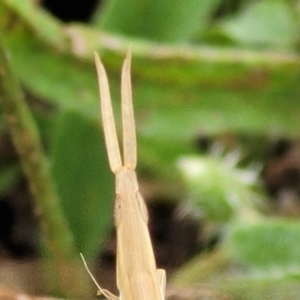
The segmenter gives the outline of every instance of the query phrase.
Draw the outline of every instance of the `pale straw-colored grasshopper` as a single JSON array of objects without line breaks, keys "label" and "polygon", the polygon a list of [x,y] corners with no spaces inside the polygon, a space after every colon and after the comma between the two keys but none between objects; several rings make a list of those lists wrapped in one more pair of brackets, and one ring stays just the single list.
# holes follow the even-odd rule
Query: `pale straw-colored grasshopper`
[{"label": "pale straw-colored grasshopper", "polygon": [[[123,160],[120,153],[111,101],[108,81],[105,69],[98,55],[95,53],[95,58],[100,92],[102,117],[106,147],[107,147],[110,168],[116,177],[116,197],[114,207],[114,220],[117,236],[117,258],[116,263],[117,285],[120,295],[118,298],[107,290],[103,289],[96,283],[99,289],[99,294],[103,294],[109,300],[164,300],[166,279],[165,270],[156,268],[156,264],[151,241],[148,229],[148,215],[147,208],[141,195],[140,194],[135,170],[137,161],[136,138],[132,99],[130,67],[131,63],[131,53],[129,49],[123,65],[121,84],[122,112],[123,138]],[[95,281],[88,269],[87,269],[94,281]]]}]

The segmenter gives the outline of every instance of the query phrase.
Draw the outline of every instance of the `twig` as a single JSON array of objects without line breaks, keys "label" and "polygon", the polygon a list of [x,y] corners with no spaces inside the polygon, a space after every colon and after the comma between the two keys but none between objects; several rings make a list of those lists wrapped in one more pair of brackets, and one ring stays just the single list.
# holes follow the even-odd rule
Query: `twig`
[{"label": "twig", "polygon": [[[272,73],[277,71],[277,69],[285,71],[286,66],[299,66],[299,54],[295,52],[266,51],[259,51],[244,49],[205,46],[177,45],[157,43],[110,33],[94,29],[90,27],[76,24],[66,25],[51,16],[28,0],[3,0],[2,6],[13,15],[18,15],[22,25],[49,48],[56,49],[59,53],[72,56],[78,58],[83,61],[93,62],[93,57],[92,53],[95,51],[100,52],[100,50],[111,56],[121,59],[130,45],[134,48],[135,60],[143,64],[148,65],[149,73],[153,76],[154,70],[158,68],[157,72],[160,72],[161,66],[158,62],[163,60],[165,69],[164,76],[169,75],[172,79],[173,70],[179,68],[181,72],[187,73],[185,69],[195,68],[193,70],[208,63],[218,66],[228,65],[229,66],[241,65],[247,70],[255,67],[266,68]],[[143,68],[137,70],[142,73]],[[203,72],[202,68],[197,74]]]},{"label": "twig", "polygon": [[[3,110],[12,138],[14,144],[20,157],[22,167],[28,181],[32,195],[35,201],[36,209],[39,218],[45,245],[51,253],[54,265],[57,269],[59,277],[63,277],[64,269],[70,261],[69,266],[73,266],[72,264],[77,254],[72,235],[63,216],[56,191],[50,173],[49,163],[44,153],[38,130],[31,113],[26,103],[20,87],[10,67],[8,54],[0,43],[0,98]],[[65,282],[62,278],[58,278],[59,282],[63,284]]]}]

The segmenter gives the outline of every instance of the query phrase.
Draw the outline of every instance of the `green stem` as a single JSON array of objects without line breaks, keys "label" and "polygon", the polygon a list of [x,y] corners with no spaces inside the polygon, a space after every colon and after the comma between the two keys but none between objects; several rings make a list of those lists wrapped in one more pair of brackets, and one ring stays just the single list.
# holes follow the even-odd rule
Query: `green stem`
[{"label": "green stem", "polygon": [[[135,99],[139,99],[135,105],[140,136],[148,140],[153,148],[153,142],[161,142],[165,150],[166,139],[181,145],[185,141],[189,142],[199,134],[216,134],[232,132],[266,137],[266,135],[291,137],[298,136],[296,128],[300,127],[299,113],[300,109],[299,97],[300,59],[299,53],[263,51],[184,45],[167,45],[110,34],[77,24],[65,25],[35,6],[28,0],[1,0],[0,5],[0,30],[4,41],[14,58],[13,65],[22,83],[34,94],[55,104],[61,109],[76,109],[88,117],[98,121],[98,92],[96,86],[93,62],[93,51],[99,51],[110,73],[117,73],[127,49],[131,44],[134,55],[132,75],[135,80]],[[112,80],[112,92],[120,82]],[[64,84],[57,85],[58,78],[64,78]],[[33,69],[27,62],[32,60],[36,63]],[[80,72],[73,72],[79,68]],[[157,113],[163,111],[168,114]]]},{"label": "green stem", "polygon": [[[268,71],[272,74],[286,72],[286,68],[296,69],[300,66],[298,53],[288,52],[260,51],[232,48],[201,46],[192,46],[188,44],[175,45],[158,43],[147,40],[132,38],[122,35],[113,34],[77,24],[65,25],[54,18],[28,0],[3,0],[0,4],[5,12],[4,25],[0,23],[0,27],[9,27],[16,15],[22,25],[33,34],[35,38],[42,42],[49,48],[56,49],[59,53],[69,55],[78,58],[82,61],[93,62],[93,51],[105,51],[104,55],[117,57],[116,67],[117,69],[129,46],[133,48],[136,65],[141,65],[138,73],[146,78],[160,79],[162,75],[165,82],[167,78],[181,84],[184,77],[186,85],[199,84],[200,78],[210,75],[212,80],[215,84],[212,66],[218,70],[227,67],[240,66],[244,72],[251,71],[255,68]],[[161,66],[159,62],[163,62],[164,72],[161,76]],[[209,62],[209,70],[204,69]],[[239,73],[233,79],[239,78]],[[228,79],[223,82],[228,85]],[[244,85],[248,86],[248,82]],[[229,75],[223,70],[226,75]]]},{"label": "green stem", "polygon": [[[0,98],[4,114],[15,146],[19,154],[23,170],[27,178],[34,201],[35,199],[36,210],[40,223],[46,249],[48,249],[52,256],[54,266],[58,272],[58,282],[62,284],[66,282],[63,277],[66,266],[73,268],[78,254],[75,247],[73,237],[63,216],[56,191],[50,173],[49,163],[44,153],[38,130],[32,115],[26,103],[22,92],[18,82],[10,67],[8,54],[0,43]],[[74,268],[79,271],[77,267]]]}]

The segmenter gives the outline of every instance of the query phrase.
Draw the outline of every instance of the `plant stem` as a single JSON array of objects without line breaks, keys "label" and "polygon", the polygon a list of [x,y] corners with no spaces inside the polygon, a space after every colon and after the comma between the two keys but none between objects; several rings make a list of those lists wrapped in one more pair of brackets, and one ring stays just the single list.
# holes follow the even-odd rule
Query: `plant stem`
[{"label": "plant stem", "polygon": [[32,115],[25,101],[22,91],[16,78],[10,67],[8,54],[0,43],[0,98],[4,114],[15,146],[19,155],[22,167],[28,181],[31,192],[35,202],[36,210],[39,219],[45,246],[51,254],[52,265],[56,268],[57,275],[57,281],[61,287],[57,291],[67,294],[73,294],[73,291],[64,291],[64,286],[74,286],[76,291],[79,285],[74,283],[74,277],[72,277],[73,285],[65,283],[70,278],[63,278],[66,267],[78,272],[79,271],[75,259],[78,254],[75,247],[73,237],[70,231],[62,213],[59,201],[51,176],[49,163],[44,153],[38,130]]}]

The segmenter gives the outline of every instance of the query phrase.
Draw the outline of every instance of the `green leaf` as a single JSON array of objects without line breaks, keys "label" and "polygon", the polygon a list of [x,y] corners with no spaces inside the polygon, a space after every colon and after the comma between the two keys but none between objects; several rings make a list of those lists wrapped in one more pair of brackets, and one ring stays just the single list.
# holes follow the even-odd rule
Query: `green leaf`
[{"label": "green leaf", "polygon": [[[126,48],[131,44],[133,49],[133,64],[132,68],[134,101],[137,123],[140,134],[152,139],[154,144],[156,139],[170,143],[180,143],[190,140],[200,133],[212,134],[231,131],[248,134],[265,135],[270,132],[274,135],[296,135],[295,129],[300,123],[298,116],[300,110],[299,101],[299,59],[297,55],[253,52],[200,47],[162,45],[105,34],[87,27],[70,26],[62,29],[63,40],[68,40],[71,46],[63,51],[53,51],[64,41],[54,45],[50,39],[47,44],[39,40],[40,36],[47,37],[47,31],[44,35],[41,31],[28,29],[29,14],[33,17],[38,13],[41,20],[42,10],[32,9],[24,21],[21,17],[12,19],[18,24],[10,27],[10,21],[0,20],[2,36],[11,54],[11,62],[24,86],[37,96],[63,109],[73,109],[94,120],[98,119],[98,95],[95,68],[92,62],[92,51],[98,49],[103,51],[102,58],[109,72],[113,101],[119,101],[119,72]],[[8,10],[7,14],[15,15],[10,0],[0,1],[0,10]],[[33,21],[30,28],[36,25]],[[51,23],[48,15],[47,23]],[[111,41],[117,48],[111,46]],[[37,31],[40,35],[33,35]]]},{"label": "green leaf", "polygon": [[54,147],[53,156],[53,163],[52,170],[57,187],[58,193],[62,202],[62,207],[74,236],[77,247],[83,252],[87,259],[94,258],[104,237],[112,218],[112,213],[114,186],[111,173],[108,168],[108,163],[106,157],[106,152],[100,132],[100,125],[96,122],[92,122],[78,113],[70,111],[65,113],[62,117]]},{"label": "green leaf", "polygon": [[269,47],[281,49],[293,48],[296,45],[298,34],[296,14],[292,10],[292,6],[287,1],[278,0],[274,1],[262,1],[250,3],[249,5],[236,16],[229,19],[221,23],[221,31],[238,44],[246,46],[265,47]]},{"label": "green leaf", "polygon": [[296,221],[289,221],[274,219],[264,222],[247,224],[240,222],[236,223],[229,227],[228,235],[222,239],[223,243],[217,248],[211,252],[200,254],[173,275],[172,282],[178,285],[188,285],[189,289],[192,286],[199,289],[199,282],[219,293],[229,295],[234,299],[244,300],[263,299],[273,299],[279,300],[286,299],[297,300],[300,296],[300,290],[299,286],[300,278],[299,266],[300,262],[299,246],[300,236],[300,224]]},{"label": "green leaf", "polygon": [[231,256],[235,262],[241,264],[245,271],[255,276],[267,278],[282,278],[296,275],[300,277],[300,223],[296,222],[280,220],[274,220],[261,223],[235,226],[231,231],[226,242],[226,246]]},{"label": "green leaf", "polygon": [[204,32],[208,25],[212,14],[221,0],[191,0],[187,1],[183,0],[146,0],[142,1],[134,0],[109,0],[103,10],[96,13],[95,20],[95,24],[100,28],[108,31],[135,37],[145,38],[158,41],[170,42],[187,41],[191,40],[198,32]]}]

